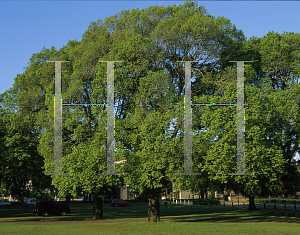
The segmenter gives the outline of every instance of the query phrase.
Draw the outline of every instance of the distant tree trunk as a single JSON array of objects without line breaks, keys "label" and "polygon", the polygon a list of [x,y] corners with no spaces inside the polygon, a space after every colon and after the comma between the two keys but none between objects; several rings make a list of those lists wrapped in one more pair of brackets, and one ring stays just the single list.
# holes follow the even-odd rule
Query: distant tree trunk
[{"label": "distant tree trunk", "polygon": [[255,205],[254,200],[255,196],[249,196],[249,206],[248,210],[256,210],[257,209]]},{"label": "distant tree trunk", "polygon": [[288,198],[288,194],[289,196],[287,189],[284,193],[284,197],[287,198]]},{"label": "distant tree trunk", "polygon": [[294,187],[292,186],[286,186],[284,190],[284,197],[287,198],[290,196],[288,195],[293,195],[294,193]]},{"label": "distant tree trunk", "polygon": [[148,215],[148,222],[159,222],[160,220],[160,209],[159,198],[158,196],[154,196],[151,198],[149,198],[149,202]]},{"label": "distant tree trunk", "polygon": [[91,199],[91,194],[89,192],[89,202],[93,201]]},{"label": "distant tree trunk", "polygon": [[102,201],[102,197],[101,199],[100,194],[93,194],[93,219],[101,219],[103,218]]},{"label": "distant tree trunk", "polygon": [[204,191],[202,190],[200,190],[200,193],[201,199],[204,199]]},{"label": "distant tree trunk", "polygon": [[68,194],[66,196],[66,203],[69,204],[70,202],[71,196],[72,195]]}]

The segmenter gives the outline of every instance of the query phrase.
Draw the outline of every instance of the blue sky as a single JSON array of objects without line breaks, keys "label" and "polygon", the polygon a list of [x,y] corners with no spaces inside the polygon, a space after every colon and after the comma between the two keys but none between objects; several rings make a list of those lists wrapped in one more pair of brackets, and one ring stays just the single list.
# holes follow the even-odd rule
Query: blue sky
[{"label": "blue sky", "polygon": [[[1,31],[0,46],[0,50],[1,54],[0,59],[0,82],[1,80],[0,93],[1,93],[13,86],[14,80],[17,74],[22,74],[29,61],[32,54],[37,53],[44,47],[49,48],[53,46],[58,50],[63,46],[67,44],[68,40],[81,40],[83,34],[87,29],[91,21],[96,21],[113,15],[119,12],[123,9],[142,9],[154,5],[181,5],[185,1],[11,1],[0,1],[0,27]],[[300,33],[300,20],[299,16],[300,6],[300,2],[274,1],[198,1],[198,5],[204,5],[210,15],[223,16],[230,19],[238,29],[242,29],[246,37],[256,36],[261,37],[273,30],[278,33],[289,32]]]},{"label": "blue sky", "polygon": [[[43,47],[49,48],[53,46],[58,50],[63,46],[67,44],[68,40],[75,40],[80,41],[84,32],[86,31],[91,21],[96,21],[114,15],[124,9],[142,9],[154,5],[181,5],[185,1],[0,1],[0,27],[1,31],[0,44],[0,82],[1,80],[0,93],[1,93],[13,86],[15,75],[24,73],[24,67],[28,65],[29,60],[33,53],[39,53]],[[252,36],[262,37],[272,30],[279,33],[290,32],[300,33],[300,19],[299,15],[300,7],[300,2],[292,1],[198,1],[198,5],[204,5],[209,14],[229,18],[238,29],[242,29],[248,40]]]}]

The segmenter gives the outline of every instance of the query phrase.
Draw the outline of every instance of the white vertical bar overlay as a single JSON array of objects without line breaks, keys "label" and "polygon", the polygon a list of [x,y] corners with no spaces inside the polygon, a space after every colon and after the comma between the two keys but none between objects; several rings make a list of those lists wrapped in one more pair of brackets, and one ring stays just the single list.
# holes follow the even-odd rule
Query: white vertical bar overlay
[{"label": "white vertical bar overlay", "polygon": [[175,175],[201,175],[201,173],[192,173],[192,118],[191,97],[191,62],[200,62],[198,61],[176,61],[179,62],[185,62],[185,89],[184,110],[185,114],[184,129],[184,173],[175,173]]},{"label": "white vertical bar overlay", "polygon": [[245,119],[244,110],[245,106],[244,93],[245,92],[244,85],[244,62],[253,62],[251,61],[229,61],[232,62],[237,62],[237,154],[236,158],[237,166],[237,173],[229,173],[229,175],[252,175],[252,173],[245,173],[245,140],[244,136],[245,128]]},{"label": "white vertical bar overlay", "polygon": [[114,157],[115,147],[114,131],[115,123],[114,101],[114,62],[124,62],[122,61],[98,61],[101,62],[107,62],[107,144],[106,149],[107,153],[106,157],[107,165],[107,173],[99,173],[99,175],[124,175],[121,173],[115,173]]},{"label": "white vertical bar overlay", "polygon": [[64,62],[71,62],[69,61],[46,61],[49,62],[55,62],[55,82],[54,113],[54,174],[52,173],[46,173],[46,175],[68,175],[68,173],[63,173],[62,170],[62,103],[61,82],[61,63]]}]

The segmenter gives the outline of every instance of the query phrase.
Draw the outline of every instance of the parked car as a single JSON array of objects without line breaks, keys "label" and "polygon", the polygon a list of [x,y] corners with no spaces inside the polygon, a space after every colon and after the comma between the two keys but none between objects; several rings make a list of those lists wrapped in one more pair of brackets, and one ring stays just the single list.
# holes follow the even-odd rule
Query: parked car
[{"label": "parked car", "polygon": [[120,199],[115,199],[111,201],[111,206],[116,206],[114,207],[123,206],[128,206],[128,207],[132,204],[130,203]]},{"label": "parked car", "polygon": [[1,199],[0,201],[0,206],[3,207],[8,207],[12,204],[11,203],[3,202]]},{"label": "parked car", "polygon": [[37,201],[34,197],[33,199],[29,199],[25,201],[25,203],[27,206],[31,206],[30,207],[35,205],[38,201],[38,199]]},{"label": "parked car", "polygon": [[37,202],[35,206],[34,204],[34,208],[33,211],[34,215],[40,215],[47,216],[51,214],[52,215],[60,215],[65,216],[66,214],[70,214],[70,208],[65,202],[61,201],[50,201],[46,202]]}]

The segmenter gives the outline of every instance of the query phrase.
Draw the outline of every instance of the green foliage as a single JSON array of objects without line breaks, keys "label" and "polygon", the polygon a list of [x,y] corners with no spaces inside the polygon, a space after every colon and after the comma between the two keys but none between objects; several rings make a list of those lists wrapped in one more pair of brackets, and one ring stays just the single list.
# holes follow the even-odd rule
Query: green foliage
[{"label": "green foliage", "polygon": [[[204,173],[208,172],[208,177],[215,185],[219,185],[219,188],[228,188],[228,183],[233,181],[237,191],[239,191],[244,195],[253,195],[260,190],[265,194],[269,192],[276,194],[281,193],[281,186],[278,180],[283,172],[284,164],[287,160],[283,159],[281,150],[275,147],[270,140],[266,139],[269,133],[267,128],[270,125],[269,118],[274,106],[284,108],[286,112],[281,111],[280,114],[292,112],[290,109],[278,103],[278,97],[286,100],[282,94],[276,93],[265,84],[261,89],[253,87],[245,87],[246,103],[250,104],[246,108],[246,172],[254,173],[254,176],[228,176],[228,173],[233,173],[235,168],[235,164],[236,114],[235,108],[229,107],[196,107],[201,110],[194,117],[193,122],[200,123],[197,125],[202,125],[206,131],[200,132],[196,138],[210,140],[212,144],[204,154],[196,155],[200,159],[204,159],[204,163],[200,160],[198,164]],[[199,97],[194,97],[194,103],[234,103],[234,98],[237,89],[229,84],[224,92],[224,96],[216,97],[203,96]],[[269,95],[273,94],[273,99]],[[289,103],[293,104],[292,99]]]},{"label": "green foliage", "polygon": [[20,93],[15,93],[13,89],[10,89],[1,95],[1,113],[0,117],[1,121],[1,143],[0,176],[1,192],[6,196],[11,195],[21,201],[23,201],[23,198],[32,194],[31,187],[42,189],[46,186],[50,186],[49,177],[45,177],[42,172],[43,160],[37,153],[37,145],[38,141],[36,132],[32,126],[32,119],[34,115],[29,115],[23,112],[18,104],[21,97]]},{"label": "green foliage", "polygon": [[[28,196],[29,191],[24,189],[24,185],[31,179],[35,189],[56,188],[61,196],[71,194],[75,197],[82,192],[103,195],[118,186],[128,184],[139,194],[157,202],[164,189],[170,189],[172,180],[176,190],[186,190],[204,195],[208,189],[221,192],[227,187],[246,196],[295,193],[299,188],[300,176],[292,159],[299,150],[300,122],[298,95],[300,91],[299,80],[299,34],[289,33],[280,34],[271,32],[264,37],[245,39],[242,30],[238,30],[227,18],[208,15],[206,8],[190,1],[179,6],[154,6],[141,10],[123,11],[102,21],[92,22],[84,34],[80,42],[70,41],[58,51],[53,47],[32,55],[29,66],[23,74],[16,76],[13,88],[1,96],[0,125],[0,177],[2,186],[15,195]],[[193,107],[193,172],[201,172],[201,176],[178,176],[174,174],[184,171],[184,82],[185,71],[180,61],[196,61],[200,63],[192,63],[193,103],[236,103],[236,64],[228,61],[253,60],[252,64],[245,64],[245,92],[246,108],[245,139],[246,147],[245,160],[247,173],[254,173],[250,176],[228,176],[236,171],[236,107]],[[107,103],[107,64],[100,61],[123,61],[114,63],[115,119],[116,161],[126,160],[126,164],[116,164],[115,172],[124,173],[124,177],[97,175],[106,171],[106,129],[107,121],[106,106],[69,107],[63,106],[62,146],[63,172],[71,174],[51,177],[42,174],[53,172],[54,106],[54,64],[45,62],[49,60],[71,61],[62,65],[62,85],[63,103]]]},{"label": "green foliage", "polygon": [[272,92],[268,92],[271,99],[277,103],[274,106],[274,111],[270,113],[269,124],[267,131],[268,133],[268,138],[272,140],[274,145],[280,146],[283,151],[283,156],[287,161],[284,167],[284,174],[279,178],[282,183],[285,196],[294,195],[299,189],[299,175],[293,162],[293,158],[299,150],[299,120],[299,101],[297,97],[299,86],[299,52],[300,36],[298,33],[286,32],[279,34],[272,31],[262,38],[252,37],[244,45],[244,58],[248,60],[250,58],[255,62],[251,65],[254,69],[256,76],[252,76],[252,80],[248,78],[249,85],[254,85],[259,87],[264,83],[270,84],[278,93]]},{"label": "green foliage", "polygon": [[[298,127],[299,119],[299,102],[297,98],[299,84],[293,81],[299,77],[298,67],[280,65],[281,70],[285,69],[286,73],[281,73],[275,69],[281,76],[284,82],[277,81],[276,85],[271,75],[267,71],[274,71],[274,64],[267,63],[271,51],[285,55],[285,60],[298,64],[299,58],[294,54],[290,53],[293,49],[298,51],[297,47],[299,39],[299,34],[286,34],[281,35],[270,33],[262,39],[253,38],[243,44],[243,60],[251,60],[255,62],[245,66],[245,83],[246,113],[246,166],[251,167],[247,171],[255,174],[251,176],[238,176],[230,177],[227,173],[233,173],[235,166],[235,143],[236,113],[235,108],[225,107],[198,107],[193,109],[193,127],[202,128],[207,131],[199,133],[193,140],[193,160],[202,170],[203,177],[208,174],[210,181],[221,189],[231,187],[245,195],[249,195],[258,192],[262,195],[267,195],[272,191],[274,195],[282,193],[282,187],[287,192],[293,193],[299,182],[295,167],[291,160],[295,155],[299,145],[298,140],[299,131]],[[214,82],[217,86],[212,93],[219,96],[199,95],[194,95],[194,87],[198,88],[197,84],[193,85],[193,103],[235,103],[236,91],[236,75],[234,69],[227,68],[219,74],[203,74],[204,87],[210,85],[217,77],[220,82]],[[210,140],[212,144],[207,151],[197,152],[196,142],[200,149],[206,149],[202,139]],[[279,47],[274,47],[272,43],[272,35],[282,40]],[[277,64],[281,61],[278,56]],[[202,176],[192,177],[200,179]],[[286,76],[287,73],[295,76]],[[227,80],[230,76],[233,80]],[[272,44],[270,48],[267,43]],[[194,160],[196,156],[199,160]],[[194,188],[189,185],[189,189]],[[283,48],[287,49],[285,53]]]}]

